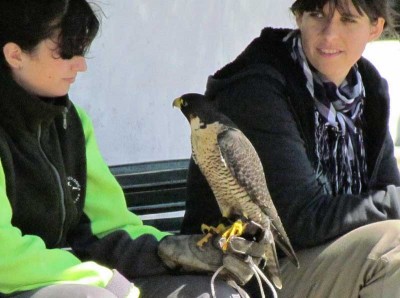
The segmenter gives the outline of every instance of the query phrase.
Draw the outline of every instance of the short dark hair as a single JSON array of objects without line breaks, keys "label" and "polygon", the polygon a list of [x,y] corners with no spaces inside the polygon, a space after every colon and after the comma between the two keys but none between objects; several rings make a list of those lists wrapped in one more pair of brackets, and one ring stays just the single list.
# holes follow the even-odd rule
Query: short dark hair
[{"label": "short dark hair", "polygon": [[[8,42],[13,42],[19,45],[23,51],[30,53],[34,51],[37,45],[42,41],[48,38],[54,38],[58,45],[58,52],[61,58],[65,59],[69,59],[76,55],[84,55],[87,51],[91,43],[97,34],[100,24],[99,20],[90,4],[85,0],[0,0],[0,46],[1,50]],[[0,56],[1,64],[7,66],[3,52]]]},{"label": "short dark hair", "polygon": [[[385,29],[390,32],[395,32],[396,28],[396,19],[398,16],[394,9],[394,7],[396,0],[349,0],[353,3],[359,14],[363,15],[365,11],[365,13],[373,23],[375,21],[381,16],[385,21]],[[349,8],[347,0],[296,0],[291,7],[291,11],[296,15],[300,15],[304,13],[317,10],[321,10],[328,2],[331,7],[332,11],[336,8],[341,12],[348,12]]]}]

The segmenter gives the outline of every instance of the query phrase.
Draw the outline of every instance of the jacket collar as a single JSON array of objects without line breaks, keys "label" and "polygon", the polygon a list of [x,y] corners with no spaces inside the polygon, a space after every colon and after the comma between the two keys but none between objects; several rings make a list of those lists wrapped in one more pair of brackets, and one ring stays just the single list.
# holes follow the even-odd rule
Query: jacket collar
[{"label": "jacket collar", "polygon": [[1,70],[0,73],[0,112],[1,110],[0,125],[13,129],[20,129],[32,131],[36,131],[39,125],[40,124],[45,126],[50,124],[54,119],[57,116],[61,115],[65,110],[69,108],[71,104],[67,95],[61,97],[49,98],[41,98],[30,94],[17,84],[8,72]]}]

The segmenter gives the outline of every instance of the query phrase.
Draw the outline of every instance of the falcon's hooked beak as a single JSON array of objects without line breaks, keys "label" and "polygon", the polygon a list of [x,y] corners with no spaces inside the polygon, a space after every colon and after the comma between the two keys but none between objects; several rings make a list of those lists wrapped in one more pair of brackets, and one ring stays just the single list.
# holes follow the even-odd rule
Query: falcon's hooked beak
[{"label": "falcon's hooked beak", "polygon": [[181,110],[189,122],[190,124],[195,117],[196,116],[192,113],[188,113],[188,111],[182,111],[182,108],[187,106],[189,104],[181,97],[177,97],[173,102],[173,107],[175,107]]},{"label": "falcon's hooked beak", "polygon": [[184,100],[180,97],[178,98],[176,98],[173,102],[173,107],[175,107],[181,109],[184,104]]}]

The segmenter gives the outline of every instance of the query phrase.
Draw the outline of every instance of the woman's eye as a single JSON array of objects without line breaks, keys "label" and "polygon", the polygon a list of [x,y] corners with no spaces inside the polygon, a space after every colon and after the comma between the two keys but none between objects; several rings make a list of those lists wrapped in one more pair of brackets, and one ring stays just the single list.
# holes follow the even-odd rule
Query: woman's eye
[{"label": "woman's eye", "polygon": [[313,11],[315,12],[310,12],[309,14],[311,17],[320,19],[324,17],[324,16],[323,12],[317,11]]},{"label": "woman's eye", "polygon": [[356,23],[356,20],[354,18],[350,17],[342,17],[341,20],[342,18],[342,22],[347,23]]}]

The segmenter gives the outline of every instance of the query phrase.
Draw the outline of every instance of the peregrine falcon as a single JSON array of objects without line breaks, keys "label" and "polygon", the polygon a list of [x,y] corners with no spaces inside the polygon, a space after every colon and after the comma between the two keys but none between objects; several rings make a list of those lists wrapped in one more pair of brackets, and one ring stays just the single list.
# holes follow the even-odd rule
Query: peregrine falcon
[{"label": "peregrine falcon", "polygon": [[[190,123],[191,133],[192,157],[206,179],[214,194],[223,217],[235,220],[239,218],[255,222],[271,232],[276,243],[298,268],[299,263],[278,215],[268,190],[262,164],[255,149],[247,138],[228,117],[217,111],[212,102],[208,100],[202,94],[188,93],[174,100],[173,106],[179,108]],[[270,277],[277,288],[282,287],[277,256],[274,243],[266,247],[265,256],[266,272]],[[223,234],[224,236],[237,232],[237,221],[233,228]]]}]

